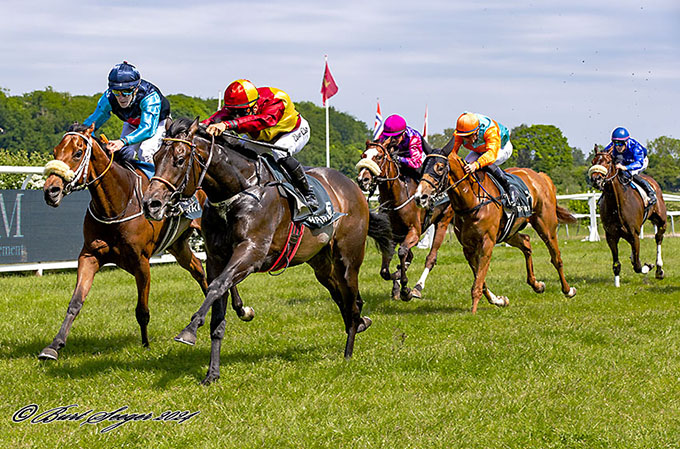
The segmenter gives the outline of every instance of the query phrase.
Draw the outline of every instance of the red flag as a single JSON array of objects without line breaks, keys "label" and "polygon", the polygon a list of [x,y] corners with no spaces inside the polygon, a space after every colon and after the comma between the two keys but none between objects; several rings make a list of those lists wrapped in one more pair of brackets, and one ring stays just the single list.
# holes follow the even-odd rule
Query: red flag
[{"label": "red flag", "polygon": [[327,61],[326,60],[325,70],[321,88],[321,90],[323,105],[325,106],[327,100],[338,92],[338,87],[330,72]]},{"label": "red flag", "polygon": [[428,118],[428,108],[426,104],[426,107],[424,119],[424,126],[422,135],[426,140],[427,136]]}]

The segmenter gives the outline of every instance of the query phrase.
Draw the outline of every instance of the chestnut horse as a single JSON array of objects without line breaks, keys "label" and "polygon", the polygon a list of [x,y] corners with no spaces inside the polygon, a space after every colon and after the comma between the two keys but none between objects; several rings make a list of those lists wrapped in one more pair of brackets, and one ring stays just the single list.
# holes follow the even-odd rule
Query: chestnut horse
[{"label": "chestnut horse", "polygon": [[[588,173],[591,184],[597,189],[602,191],[602,197],[599,203],[600,216],[604,227],[607,242],[612,254],[615,287],[619,287],[621,266],[618,255],[618,243],[621,237],[630,244],[632,250],[631,261],[635,272],[644,274],[649,272],[653,265],[648,264],[642,265],[640,259],[640,234],[642,226],[647,217],[642,197],[631,188],[629,179],[624,183],[620,178],[621,174],[617,168],[611,152],[597,152],[599,147],[595,146],[596,154],[592,161],[592,165]],[[649,212],[649,219],[656,227],[655,241],[657,246],[656,259],[656,269],[655,278],[664,279],[663,262],[661,256],[661,247],[667,224],[667,211],[661,190],[657,182],[652,178],[646,175],[642,175],[653,187],[656,191],[657,201]]]},{"label": "chestnut horse", "polygon": [[83,228],[84,243],[78,258],[76,285],[61,328],[51,344],[43,349],[38,358],[56,360],[60,349],[64,347],[72,325],[80,310],[92,285],[95,274],[104,264],[112,263],[135,276],[138,293],[136,315],[141,331],[142,343],[145,347],[149,346],[147,327],[150,317],[148,303],[150,280],[149,258],[165,248],[174,256],[179,264],[190,272],[205,294],[207,283],[201,262],[190,249],[189,238],[193,230],[190,220],[182,217],[174,232],[167,233],[171,221],[151,222],[143,218],[141,201],[142,191],[149,185],[146,177],[119,165],[102,148],[102,144],[93,134],[94,126],[74,124],[54,149],[54,159],[44,167],[47,178],[43,189],[46,203],[53,207],[58,207],[63,198],[72,191],[88,188],[92,198],[85,216]]},{"label": "chestnut horse", "polygon": [[[454,214],[449,201],[426,210],[417,206],[412,200],[417,187],[417,181],[410,177],[401,178],[399,164],[392,153],[380,142],[367,141],[365,150],[356,166],[358,170],[358,185],[366,192],[372,195],[377,185],[379,194],[380,210],[388,214],[396,244],[400,245],[398,253],[399,263],[395,272],[391,275],[389,267],[393,254],[383,253],[380,273],[384,279],[393,281],[392,298],[407,301],[413,297],[420,298],[428,275],[436,263],[437,254]],[[408,288],[407,270],[413,258],[412,247],[418,243],[420,237],[429,225],[434,224],[435,230],[432,244],[425,261],[425,268],[420,278],[413,289]]]},{"label": "chestnut horse", "polygon": [[[467,176],[464,171],[465,161],[452,151],[447,157],[446,151],[437,150],[427,156],[423,166],[423,176],[416,193],[416,202],[426,208],[432,197],[447,190],[455,214],[454,230],[474,275],[474,280],[471,292],[472,300],[472,314],[476,313],[479,300],[483,294],[492,305],[506,306],[510,303],[507,297],[494,295],[485,282],[493,249],[508,220],[500,201],[500,193],[494,182],[482,171]],[[536,280],[534,273],[530,237],[520,232],[529,222],[546,245],[551,255],[551,261],[558,273],[563,294],[567,297],[573,297],[577,290],[568,284],[563,272],[563,264],[558,246],[556,231],[558,223],[575,223],[576,219],[564,208],[557,204],[555,186],[545,173],[539,173],[527,168],[509,168],[507,172],[519,176],[526,185],[532,197],[532,216],[517,218],[505,239],[506,243],[520,249],[525,257],[528,283],[536,293],[544,293],[545,284]]]},{"label": "chestnut horse", "polygon": [[[195,344],[197,329],[204,324],[208,311],[212,308],[210,327],[211,337],[210,364],[203,385],[218,380],[220,373],[220,351],[226,324],[224,318],[229,289],[253,273],[267,271],[277,263],[288,246],[292,213],[289,200],[280,194],[277,181],[257,153],[263,149],[231,135],[224,135],[212,141],[196,120],[181,118],[172,123],[164,144],[155,156],[156,174],[144,196],[144,211],[149,218],[162,219],[166,210],[180,196],[191,196],[201,184],[208,197],[204,210],[202,224],[207,256],[206,265],[209,287],[204,303],[192,317],[190,324],[174,339],[191,345]],[[365,197],[355,183],[337,171],[326,168],[315,168],[307,172],[320,181],[327,191],[335,211],[346,214],[330,224],[317,229],[305,227],[299,239],[297,252],[289,258],[287,267],[307,263],[314,269],[317,280],[328,289],[341,312],[347,337],[344,355],[351,358],[356,334],[371,326],[371,319],[361,316],[363,303],[358,286],[358,273],[363,260],[367,233],[381,231],[369,229],[374,225]]]}]

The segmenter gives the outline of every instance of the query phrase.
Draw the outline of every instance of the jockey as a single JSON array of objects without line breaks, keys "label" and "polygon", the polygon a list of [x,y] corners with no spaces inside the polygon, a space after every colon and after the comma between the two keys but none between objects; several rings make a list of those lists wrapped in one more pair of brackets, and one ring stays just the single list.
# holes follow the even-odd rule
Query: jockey
[{"label": "jockey", "polygon": [[220,135],[226,130],[233,130],[239,133],[247,133],[252,139],[270,143],[282,148],[272,150],[275,158],[287,172],[296,188],[302,193],[311,210],[317,209],[318,205],[316,198],[309,185],[300,162],[292,156],[301,150],[310,139],[310,128],[308,123],[296,110],[294,104],[287,93],[279,89],[271,87],[256,88],[249,80],[240,79],[231,83],[226,89],[224,95],[224,107],[201,123],[209,125],[206,131],[212,135]]},{"label": "jockey", "polygon": [[499,166],[505,162],[512,154],[513,147],[510,138],[509,130],[504,126],[488,117],[477,113],[465,112],[459,116],[454,133],[454,145],[451,153],[456,154],[462,145],[470,151],[465,158],[466,164],[464,168],[466,174],[470,174],[480,169],[484,169],[492,174],[507,192],[510,208],[514,207],[517,203],[517,192],[514,186],[509,183],[507,175]]},{"label": "jockey", "polygon": [[165,120],[170,114],[170,104],[157,87],[147,81],[142,79],[137,69],[126,61],[113,67],[108,76],[108,88],[100,98],[94,112],[83,121],[85,125],[95,124],[95,129],[99,129],[110,117],[112,113],[124,122],[120,139],[110,141],[105,145],[109,151],[114,152],[123,160],[132,161],[136,155],[139,160],[153,164],[153,156],[160,147],[165,133]]},{"label": "jockey", "polygon": [[634,139],[630,137],[628,130],[622,127],[618,127],[613,130],[610,144],[605,147],[606,152],[614,148],[613,156],[617,168],[626,172],[631,175],[632,179],[644,189],[650,200],[650,204],[656,203],[656,193],[653,187],[644,179],[639,175],[648,167],[647,149]]},{"label": "jockey", "polygon": [[396,149],[396,158],[403,166],[407,167],[407,171],[410,169],[419,173],[424,160],[423,141],[422,135],[416,130],[407,126],[405,119],[399,115],[395,114],[388,117],[385,122],[383,131],[379,137],[378,141]]}]

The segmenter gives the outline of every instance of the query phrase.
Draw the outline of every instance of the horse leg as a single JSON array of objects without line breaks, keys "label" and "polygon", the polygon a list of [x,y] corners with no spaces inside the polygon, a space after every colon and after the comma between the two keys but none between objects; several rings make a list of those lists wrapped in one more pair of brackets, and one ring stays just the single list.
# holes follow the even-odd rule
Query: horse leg
[{"label": "horse leg", "polygon": [[664,278],[665,276],[663,269],[663,261],[661,255],[661,247],[666,229],[667,223],[666,219],[661,217],[657,214],[650,216],[650,220],[657,228],[655,236],[656,248],[656,270],[655,277],[660,280]]},{"label": "horse leg", "polygon": [[620,278],[621,264],[619,260],[618,249],[618,244],[620,237],[618,234],[610,233],[606,233],[606,239],[612,255],[613,263],[612,267],[614,275],[614,281],[615,287],[620,287]]},{"label": "horse leg", "polygon": [[489,268],[494,242],[487,237],[481,242],[464,246],[464,254],[473,272],[475,278],[471,289],[472,305],[471,314],[476,314],[478,303],[483,293],[483,288],[485,284],[485,278]]},{"label": "horse leg", "polygon": [[400,246],[398,253],[401,267],[400,280],[401,287],[400,292],[400,299],[403,301],[410,301],[412,298],[411,290],[407,285],[408,281],[407,270],[410,265],[413,255],[411,248],[417,243],[419,238],[417,230],[414,228],[410,228],[405,240]]},{"label": "horse leg", "polygon": [[525,260],[527,276],[527,282],[536,293],[543,293],[545,290],[545,283],[537,281],[534,273],[530,237],[525,234],[517,233],[506,241],[508,244],[521,250],[525,256]]},{"label": "horse leg", "polygon": [[647,274],[651,270],[652,266],[646,263],[642,264],[640,260],[640,240],[638,232],[632,232],[628,240],[631,246],[631,260],[633,267],[634,271],[637,273]]},{"label": "horse leg", "polygon": [[212,304],[211,323],[210,322],[211,334],[211,349],[209,366],[205,379],[200,383],[203,385],[208,385],[219,379],[220,375],[220,358],[221,346],[225,331],[226,323],[225,317],[226,309],[226,295],[217,300]]},{"label": "horse leg", "polygon": [[137,321],[140,327],[142,342],[142,346],[149,348],[149,343],[147,330],[150,317],[148,304],[148,300],[150,285],[150,267],[148,259],[140,258],[137,271],[134,273],[138,294],[138,300],[135,312]]},{"label": "horse leg", "polygon": [[57,360],[58,356],[58,351],[63,348],[73,323],[80,311],[92,284],[95,273],[99,270],[100,264],[96,257],[89,255],[85,255],[81,254],[78,259],[77,280],[75,288],[67,310],[66,316],[58,333],[51,344],[44,348],[37,357],[42,360]]},{"label": "horse leg", "polygon": [[509,305],[509,299],[505,296],[501,296],[499,297],[492,293],[490,289],[489,290],[487,286],[485,281],[483,287],[483,293],[486,298],[490,304],[495,305],[499,307],[505,307]]},{"label": "horse leg", "polygon": [[558,245],[556,230],[557,230],[557,217],[549,217],[546,223],[546,217],[533,215],[530,222],[547,247],[551,256],[551,262],[557,271],[560,279],[562,292],[568,299],[576,295],[576,289],[569,286],[563,271],[563,263]]},{"label": "horse leg", "polygon": [[193,252],[190,247],[188,238],[193,230],[190,228],[184,235],[170,246],[168,250],[175,258],[180,266],[189,272],[202,289],[204,296],[206,293],[208,288],[208,284],[203,266],[200,260]]},{"label": "horse leg", "polygon": [[445,237],[448,223],[443,225],[440,221],[436,226],[434,235],[432,245],[425,261],[425,268],[411,293],[414,298],[421,298],[426,280],[430,272],[436,264],[438,251]]},{"label": "horse leg", "polygon": [[231,303],[233,309],[241,320],[246,322],[250,321],[254,318],[255,314],[253,308],[249,306],[244,306],[241,298],[236,286],[233,286],[230,290],[232,300]]}]

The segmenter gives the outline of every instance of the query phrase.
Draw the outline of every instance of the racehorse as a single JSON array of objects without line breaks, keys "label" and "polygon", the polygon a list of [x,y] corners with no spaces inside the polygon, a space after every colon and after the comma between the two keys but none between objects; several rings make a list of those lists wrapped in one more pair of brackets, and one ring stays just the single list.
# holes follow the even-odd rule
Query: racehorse
[{"label": "racehorse", "polygon": [[[383,253],[380,273],[384,279],[393,281],[392,298],[407,301],[413,297],[420,298],[428,275],[436,263],[438,251],[445,237],[448,226],[454,214],[449,201],[426,210],[417,206],[412,200],[417,187],[417,181],[410,177],[401,178],[399,165],[394,156],[382,143],[367,141],[365,150],[356,166],[358,170],[358,184],[363,190],[372,194],[378,186],[380,209],[388,214],[391,224],[395,242],[400,244],[398,253],[399,263],[397,270],[391,274],[389,267],[393,254]],[[435,225],[435,230],[432,245],[425,261],[425,268],[420,278],[413,289],[408,288],[407,270],[413,258],[412,247],[418,243],[420,237],[430,224]]]},{"label": "racehorse", "polygon": [[74,124],[54,149],[55,160],[48,162],[45,169],[44,199],[49,206],[58,207],[63,197],[72,191],[87,188],[91,195],[91,201],[84,219],[83,231],[84,243],[78,258],[76,285],[61,328],[51,344],[43,349],[38,358],[56,360],[60,349],[64,347],[73,322],[79,313],[93,282],[94,275],[104,264],[113,263],[136,277],[137,293],[136,319],[140,327],[143,346],[149,347],[147,328],[150,317],[148,303],[150,280],[149,258],[165,248],[176,258],[178,263],[190,273],[205,293],[208,286],[201,262],[193,253],[189,245],[189,237],[193,231],[191,220],[183,217],[176,221],[149,222],[143,215],[141,200],[143,191],[150,183],[145,177],[118,164],[103,150],[101,141],[93,135],[94,126]]},{"label": "racehorse", "polygon": [[[596,154],[592,161],[592,165],[589,170],[588,175],[592,185],[603,193],[599,205],[600,215],[609,247],[612,254],[615,287],[619,287],[621,266],[618,255],[618,243],[621,237],[630,244],[632,250],[631,261],[635,272],[647,274],[653,266],[649,264],[642,265],[640,261],[640,234],[642,226],[647,217],[642,197],[630,187],[630,177],[623,182],[624,171],[619,171],[611,152],[599,152],[596,144],[595,149]],[[653,187],[656,192],[657,201],[648,212],[650,221],[656,226],[655,240],[657,245],[655,278],[664,279],[663,263],[661,255],[661,247],[667,224],[667,211],[661,190],[657,182],[652,178],[646,175],[642,175]]]},{"label": "racehorse", "polygon": [[[463,248],[463,252],[474,274],[474,280],[471,292],[472,300],[472,314],[476,313],[479,300],[483,294],[491,304],[498,306],[509,306],[509,299],[505,296],[497,296],[491,292],[485,281],[493,249],[509,218],[505,213],[499,199],[499,191],[492,179],[479,171],[467,176],[464,171],[465,160],[449,150],[436,150],[426,157],[423,167],[423,176],[416,193],[416,202],[426,208],[434,196],[444,191],[448,193],[455,214],[454,231]],[[509,168],[507,172],[519,176],[526,185],[532,198],[532,215],[528,217],[518,217],[507,234],[505,242],[520,249],[525,257],[528,283],[536,293],[544,293],[545,284],[536,280],[533,269],[532,250],[529,236],[518,232],[530,223],[546,245],[551,255],[551,261],[558,273],[563,294],[570,298],[576,294],[576,289],[569,286],[563,272],[563,264],[558,246],[556,231],[558,223],[575,223],[576,219],[564,208],[557,204],[555,186],[545,173],[539,173],[527,168]]]},{"label": "racehorse", "polygon": [[[207,313],[212,307],[210,364],[203,385],[218,380],[220,373],[220,350],[226,324],[224,318],[229,288],[242,281],[252,273],[265,271],[277,265],[287,247],[292,227],[292,213],[288,199],[279,193],[278,184],[271,171],[258,154],[263,149],[231,135],[223,135],[213,141],[199,125],[198,120],[180,118],[171,124],[164,144],[155,156],[156,174],[143,198],[145,214],[152,219],[162,219],[166,211],[180,196],[190,196],[201,184],[208,197],[203,214],[202,228],[207,256],[206,265],[209,287],[205,300],[190,322],[174,339],[191,345],[195,343],[197,329],[204,324]],[[358,289],[358,273],[363,260],[367,233],[379,236],[383,229],[375,228],[374,215],[369,213],[368,203],[357,185],[337,171],[326,168],[316,168],[307,172],[320,181],[327,191],[335,211],[346,214],[331,224],[315,229],[304,227],[297,243],[297,252],[288,256],[286,267],[307,263],[314,269],[317,280],[328,289],[341,312],[347,336],[344,355],[348,359],[352,354],[356,334],[366,330],[372,323],[369,317],[361,317],[363,302]],[[232,307],[239,308],[232,297]],[[389,237],[383,243],[390,244]]]}]

